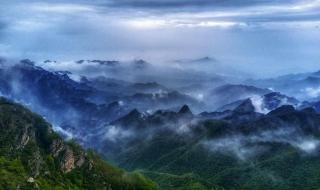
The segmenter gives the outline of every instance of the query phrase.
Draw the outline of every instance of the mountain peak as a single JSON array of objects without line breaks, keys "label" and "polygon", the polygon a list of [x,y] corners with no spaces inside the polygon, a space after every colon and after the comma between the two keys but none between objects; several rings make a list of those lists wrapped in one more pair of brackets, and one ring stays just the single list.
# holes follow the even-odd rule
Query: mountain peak
[{"label": "mountain peak", "polygon": [[146,68],[149,64],[148,62],[142,59],[137,59],[133,61],[134,67],[137,69],[142,69]]},{"label": "mountain peak", "polygon": [[132,118],[136,118],[141,116],[141,113],[136,109],[134,109],[130,112],[129,113],[127,116]]},{"label": "mountain peak", "polygon": [[207,56],[194,60],[194,62],[216,62],[218,61],[214,58]]},{"label": "mountain peak", "polygon": [[252,102],[251,99],[247,99],[241,103],[234,111],[240,113],[246,113],[255,112],[255,107],[254,107]]},{"label": "mountain peak", "polygon": [[22,59],[24,60],[20,60],[19,64],[15,65],[15,68],[23,69],[24,70],[28,70],[33,71],[31,70],[37,71],[41,71],[45,70],[41,67],[35,65],[37,64],[35,62],[28,59]]},{"label": "mountain peak", "polygon": [[192,113],[188,105],[183,105],[179,111],[178,113],[181,114],[192,114]]},{"label": "mountain peak", "polygon": [[26,66],[35,66],[35,63],[32,61],[28,59],[24,59],[20,61],[20,63]]}]

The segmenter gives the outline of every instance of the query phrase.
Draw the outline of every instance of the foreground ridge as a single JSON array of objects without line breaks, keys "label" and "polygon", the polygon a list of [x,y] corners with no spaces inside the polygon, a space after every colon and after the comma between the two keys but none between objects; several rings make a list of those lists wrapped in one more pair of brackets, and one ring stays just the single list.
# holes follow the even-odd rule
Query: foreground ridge
[{"label": "foreground ridge", "polygon": [[51,125],[46,122],[43,118],[33,113],[22,106],[1,98],[0,105],[0,189],[98,189],[141,189],[150,190],[157,189],[155,184],[137,172],[129,173],[110,165],[102,160],[95,153],[84,151],[80,146],[73,142],[65,142],[53,131]]}]

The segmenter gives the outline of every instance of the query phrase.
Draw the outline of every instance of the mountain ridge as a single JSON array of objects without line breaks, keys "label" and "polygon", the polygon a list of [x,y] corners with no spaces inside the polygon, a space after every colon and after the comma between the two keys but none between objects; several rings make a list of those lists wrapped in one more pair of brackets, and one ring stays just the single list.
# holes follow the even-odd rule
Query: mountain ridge
[{"label": "mountain ridge", "polygon": [[119,189],[158,189],[155,184],[138,173],[127,173],[108,164],[92,152],[86,152],[78,145],[73,142],[64,142],[52,129],[50,125],[44,119],[28,110],[22,106],[14,103],[3,98],[0,98],[0,161],[1,171],[0,182],[0,188],[9,189],[49,189],[53,188],[58,189],[102,189],[106,188]]}]

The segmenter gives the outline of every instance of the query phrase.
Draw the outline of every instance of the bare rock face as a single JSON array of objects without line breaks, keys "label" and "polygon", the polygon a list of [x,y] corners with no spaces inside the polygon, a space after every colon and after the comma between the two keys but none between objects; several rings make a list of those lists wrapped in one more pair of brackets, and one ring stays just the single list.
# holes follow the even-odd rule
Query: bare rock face
[{"label": "bare rock face", "polygon": [[78,158],[76,162],[76,166],[79,167],[83,166],[83,164],[84,164],[86,160],[84,155],[82,153]]},{"label": "bare rock face", "polygon": [[36,177],[40,175],[41,166],[42,166],[44,162],[42,158],[39,150],[38,150],[34,152],[32,157],[34,158],[32,160],[31,158],[28,162],[29,166],[32,168],[31,173],[32,171],[31,175],[34,177]]},{"label": "bare rock face", "polygon": [[89,163],[89,170],[90,172],[93,168],[94,164],[92,160],[90,160]]},{"label": "bare rock face", "polygon": [[29,183],[34,183],[35,181],[33,177],[29,177],[27,181]]},{"label": "bare rock face", "polygon": [[73,151],[68,147],[67,147],[64,154],[63,154],[61,166],[61,170],[65,173],[67,173],[71,171],[75,168],[75,157]]},{"label": "bare rock face", "polygon": [[71,171],[77,167],[81,167],[86,162],[86,158],[84,153],[80,151],[81,152],[74,152],[70,146],[65,144],[61,139],[57,139],[53,141],[50,147],[51,153],[55,158],[59,158],[60,162],[60,169],[65,173],[67,173]]},{"label": "bare rock face", "polygon": [[63,151],[65,147],[63,141],[61,139],[57,139],[53,141],[50,147],[51,152],[54,157],[58,157],[61,151]]},{"label": "bare rock face", "polygon": [[29,142],[34,136],[35,135],[33,131],[31,130],[31,126],[29,125],[25,125],[21,131],[20,134],[15,137],[16,143],[17,141],[16,148],[19,149],[23,149]]},{"label": "bare rock face", "polygon": [[22,134],[20,140],[19,148],[21,148],[25,147],[28,143],[30,139],[30,137],[28,133],[28,129],[27,125],[24,129]]}]

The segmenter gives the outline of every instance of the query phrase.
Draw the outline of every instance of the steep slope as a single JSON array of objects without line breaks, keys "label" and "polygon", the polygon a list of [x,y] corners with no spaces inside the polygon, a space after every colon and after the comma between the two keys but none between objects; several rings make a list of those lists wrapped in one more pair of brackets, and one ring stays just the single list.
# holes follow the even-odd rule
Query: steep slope
[{"label": "steep slope", "polygon": [[[34,63],[29,60],[22,60],[18,65],[3,67],[0,71],[0,78],[6,80],[5,84],[0,86],[2,94],[14,99],[22,102],[38,112],[52,120],[61,122],[67,120],[72,116],[74,119],[80,115],[88,117],[84,119],[89,119],[90,115],[81,113],[95,113],[97,110],[96,106],[90,99],[98,98],[101,94],[99,91],[87,85],[78,83],[69,78],[65,72],[51,72],[43,69],[43,68],[35,66]],[[67,113],[62,115],[60,113],[62,112]],[[5,88],[7,86],[10,88]]]},{"label": "steep slope", "polygon": [[50,125],[45,120],[21,106],[4,99],[0,99],[0,189],[88,189],[92,190],[109,189],[157,189],[155,184],[138,173],[127,173],[108,164],[103,161],[94,153],[85,151],[73,142],[65,142],[52,130]]},{"label": "steep slope", "polygon": [[[117,119],[116,114],[107,114],[113,110],[107,110],[109,104],[120,101],[123,106],[117,107],[122,109],[119,113],[127,114],[129,110],[136,108],[143,111],[161,109],[175,108],[183,104],[191,104],[196,106],[200,103],[191,97],[174,90],[169,89],[157,83],[134,83],[101,77],[89,78],[82,77],[82,80],[76,81],[70,78],[70,72],[66,71],[49,71],[35,65],[35,63],[29,60],[23,60],[18,63],[8,63],[0,68],[0,92],[4,95],[22,102],[30,106],[32,109],[45,116],[51,121],[65,122],[71,115],[74,119],[82,120],[77,124],[79,125],[93,121],[102,121],[96,125],[102,122],[108,122]],[[61,116],[61,112],[67,113]]]}]

